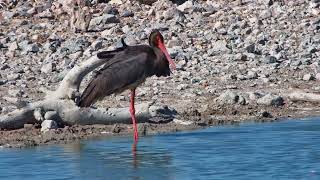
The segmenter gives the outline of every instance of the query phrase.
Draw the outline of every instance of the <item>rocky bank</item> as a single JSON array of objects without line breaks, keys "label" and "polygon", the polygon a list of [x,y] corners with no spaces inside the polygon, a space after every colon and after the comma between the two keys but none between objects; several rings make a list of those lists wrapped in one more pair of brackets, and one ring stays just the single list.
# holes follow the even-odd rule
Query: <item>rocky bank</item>
[{"label": "rocky bank", "polygon": [[[43,98],[45,89],[53,90],[74,65],[87,59],[102,50],[110,50],[122,45],[119,38],[124,37],[127,44],[132,45],[146,43],[150,31],[156,28],[161,30],[170,54],[177,64],[177,69],[169,78],[149,78],[144,85],[137,89],[137,102],[154,101],[159,105],[168,105],[179,113],[180,117],[169,122],[153,122],[140,124],[141,134],[148,134],[197,128],[205,126],[251,120],[273,120],[285,117],[300,117],[319,114],[318,102],[293,101],[287,96],[291,91],[300,90],[315,93],[320,92],[320,0],[254,0],[176,1],[160,0],[156,1],[102,0],[64,0],[44,1],[1,0],[0,5],[0,116],[22,107],[26,104]],[[57,142],[67,142],[94,136],[121,134],[123,135],[133,132],[130,125],[119,124],[110,126],[103,125],[67,127],[49,130],[45,133],[40,133],[40,125],[25,125],[24,129],[9,131],[1,130],[0,145],[17,147]],[[129,93],[125,92],[120,95],[108,97],[95,105],[105,107],[129,107]]]}]

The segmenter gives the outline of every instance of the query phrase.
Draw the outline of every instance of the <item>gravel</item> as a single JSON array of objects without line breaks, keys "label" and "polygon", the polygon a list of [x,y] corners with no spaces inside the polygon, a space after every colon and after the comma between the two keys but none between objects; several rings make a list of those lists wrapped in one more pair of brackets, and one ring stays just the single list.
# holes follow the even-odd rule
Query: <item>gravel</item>
[{"label": "gravel", "polygon": [[[159,104],[164,104],[172,106],[181,112],[186,111],[185,101],[193,102],[188,105],[198,109],[203,105],[214,106],[215,98],[220,106],[234,105],[249,106],[282,106],[287,99],[279,93],[291,88],[314,89],[317,85],[314,80],[319,81],[319,65],[320,51],[319,20],[320,22],[319,1],[198,1],[188,0],[179,4],[166,0],[145,0],[140,2],[119,0],[103,1],[89,1],[73,8],[77,2],[73,1],[56,1],[50,2],[42,0],[38,1],[17,1],[8,8],[3,10],[2,14],[0,37],[0,96],[5,97],[10,90],[20,90],[25,94],[20,97],[19,93],[12,93],[13,97],[19,97],[24,101],[31,102],[41,99],[44,95],[39,89],[54,89],[70,69],[100,51],[105,50],[111,50],[119,46],[120,38],[124,37],[127,44],[131,45],[148,43],[148,36],[152,29],[158,28],[163,35],[168,51],[178,66],[171,77],[162,78],[150,78],[141,86],[145,88],[138,101],[154,100]],[[117,97],[106,97],[104,101],[97,105],[114,107],[127,106],[127,91]],[[5,107],[1,114],[12,108],[9,102],[0,97],[1,107]],[[261,91],[265,92],[260,96],[248,98],[245,94]],[[81,90],[88,82],[88,77],[82,85]]]}]

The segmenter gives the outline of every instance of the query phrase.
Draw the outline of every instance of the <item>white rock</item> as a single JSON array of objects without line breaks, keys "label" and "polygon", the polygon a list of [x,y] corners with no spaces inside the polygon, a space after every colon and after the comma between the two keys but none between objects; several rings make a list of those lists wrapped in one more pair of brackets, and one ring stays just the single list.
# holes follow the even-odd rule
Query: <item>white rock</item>
[{"label": "white rock", "polygon": [[224,52],[229,51],[229,50],[226,45],[227,45],[227,42],[223,40],[219,40],[215,42],[213,42],[212,47],[209,51],[210,51],[209,53],[211,54],[219,52]]},{"label": "white rock", "polygon": [[315,77],[316,79],[316,80],[320,81],[320,73],[317,73]]},{"label": "white rock", "polygon": [[40,108],[36,108],[38,109],[35,109],[33,114],[36,120],[41,121],[45,120],[44,119],[43,115],[42,114],[42,110]]},{"label": "white rock", "polygon": [[56,120],[58,117],[58,113],[55,111],[47,111],[44,116],[45,119],[48,120]]},{"label": "white rock", "polygon": [[190,0],[188,1],[187,1],[182,4],[178,6],[177,5],[177,9],[183,12],[185,12],[193,7],[193,2]]},{"label": "white rock", "polygon": [[229,105],[236,104],[238,102],[239,98],[238,94],[237,94],[234,92],[227,90],[214,100],[219,104],[222,105]]},{"label": "white rock", "polygon": [[250,79],[254,79],[258,78],[258,74],[256,72],[250,71],[247,73],[247,78]]},{"label": "white rock", "polygon": [[100,25],[104,26],[106,24],[114,23],[118,23],[119,21],[119,20],[115,15],[111,14],[105,14],[103,15],[98,17],[92,18],[89,24],[89,30],[96,30],[101,31],[107,28],[102,29],[98,26]]},{"label": "white rock", "polygon": [[191,121],[185,121],[177,119],[174,119],[173,122],[177,124],[186,125],[190,125],[194,123]]},{"label": "white rock", "polygon": [[126,25],[121,28],[123,33],[127,34],[128,33],[131,31],[132,31],[131,28],[127,25]]},{"label": "white rock", "polygon": [[177,86],[177,90],[183,90],[187,88],[188,88],[188,84],[180,84]]},{"label": "white rock", "polygon": [[52,120],[44,120],[41,124],[41,132],[45,132],[50,130],[51,129],[57,129],[58,127],[56,122]]},{"label": "white rock", "polygon": [[305,74],[303,77],[304,82],[305,81],[309,81],[314,79],[314,76],[311,74]]},{"label": "white rock", "polygon": [[10,44],[8,48],[9,51],[12,52],[18,49],[18,46],[17,42],[14,42]]},{"label": "white rock", "polygon": [[45,73],[49,73],[53,71],[55,67],[55,64],[53,63],[48,63],[44,65],[41,67],[41,72]]},{"label": "white rock", "polygon": [[123,2],[122,0],[111,0],[107,3],[112,4],[120,5],[124,3]]}]

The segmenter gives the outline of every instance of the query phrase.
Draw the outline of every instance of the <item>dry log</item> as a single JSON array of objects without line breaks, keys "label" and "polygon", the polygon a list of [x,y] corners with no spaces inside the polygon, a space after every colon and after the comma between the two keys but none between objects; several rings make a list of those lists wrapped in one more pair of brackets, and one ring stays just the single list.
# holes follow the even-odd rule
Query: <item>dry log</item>
[{"label": "dry log", "polygon": [[295,91],[291,93],[288,96],[288,98],[292,101],[297,101],[314,102],[320,102],[320,94],[311,93],[300,91]]},{"label": "dry log", "polygon": [[[31,123],[35,123],[38,121],[34,114],[34,110],[41,109],[43,115],[46,111],[54,111],[58,113],[57,119],[51,119],[49,120],[61,121],[65,124],[71,125],[76,124],[84,125],[99,124],[104,124],[108,125],[118,123],[128,124],[131,123],[131,119],[130,114],[128,108],[111,108],[107,109],[103,108],[81,108],[76,106],[75,103],[69,100],[46,100],[44,101],[40,101],[23,109],[12,112],[4,116],[0,117],[0,129],[15,129],[22,128],[24,124]],[[144,103],[136,106],[136,116],[139,122],[140,123],[147,122],[150,118],[159,117],[173,118],[176,113],[165,107],[157,106],[153,106],[152,103]],[[42,118],[43,121],[46,118]]]},{"label": "dry log", "polygon": [[84,77],[95,69],[103,64],[114,56],[114,54],[110,53],[110,58],[108,59],[100,59],[96,57],[98,56],[93,56],[79,65],[74,66],[68,73],[64,78],[60,84],[57,90],[51,93],[48,93],[46,97],[48,99],[73,99],[77,94],[79,90],[80,85]]}]

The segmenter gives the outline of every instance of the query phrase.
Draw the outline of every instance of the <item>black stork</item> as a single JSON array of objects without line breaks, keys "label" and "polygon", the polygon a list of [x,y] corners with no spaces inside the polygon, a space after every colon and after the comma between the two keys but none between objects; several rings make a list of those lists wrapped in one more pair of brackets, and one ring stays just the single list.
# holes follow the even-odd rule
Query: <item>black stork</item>
[{"label": "black stork", "polygon": [[[158,77],[163,76],[169,76],[171,72],[170,70],[169,63],[175,70],[175,64],[166,49],[163,37],[158,30],[153,30],[149,37],[149,45],[145,45],[127,46],[122,38],[123,47],[111,52],[115,54],[91,80],[81,96],[79,104],[80,107],[87,107],[99,100],[114,93],[117,94],[129,89],[131,91],[130,104],[130,111],[134,132],[134,142],[137,142],[138,138],[138,133],[135,114],[134,99],[135,101],[135,89],[147,79],[145,78],[155,75]],[[98,52],[97,57],[101,59],[104,58],[110,58],[111,51]]]}]

